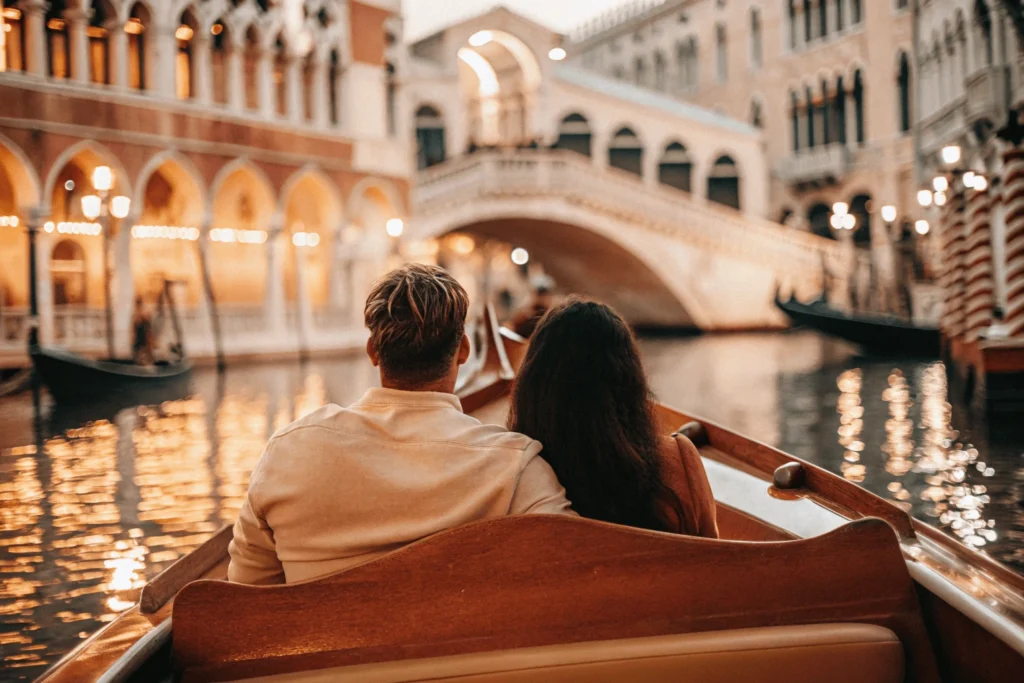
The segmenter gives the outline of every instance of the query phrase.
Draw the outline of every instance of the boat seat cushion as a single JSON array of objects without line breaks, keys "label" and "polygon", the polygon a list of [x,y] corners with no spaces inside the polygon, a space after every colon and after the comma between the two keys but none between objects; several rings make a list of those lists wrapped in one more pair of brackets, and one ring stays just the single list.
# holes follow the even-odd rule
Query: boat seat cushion
[{"label": "boat seat cushion", "polygon": [[528,648],[434,658],[368,664],[248,679],[264,683],[410,683],[418,681],[455,681],[465,683],[699,683],[900,683],[904,678],[904,649],[894,633],[880,626],[860,624],[819,624],[734,630]]}]

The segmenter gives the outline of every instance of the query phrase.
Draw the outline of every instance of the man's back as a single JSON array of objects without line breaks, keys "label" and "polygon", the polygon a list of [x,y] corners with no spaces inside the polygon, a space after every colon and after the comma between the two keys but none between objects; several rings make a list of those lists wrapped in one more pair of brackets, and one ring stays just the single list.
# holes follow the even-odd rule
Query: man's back
[{"label": "man's back", "polygon": [[569,512],[569,504],[551,468],[538,455],[541,445],[525,436],[483,424],[462,412],[457,398],[451,394],[374,388],[350,408],[329,405],[275,434],[254,470],[248,495],[234,529],[229,579],[246,583],[290,583],[328,574],[359,564],[441,530],[477,520],[509,514]]}]

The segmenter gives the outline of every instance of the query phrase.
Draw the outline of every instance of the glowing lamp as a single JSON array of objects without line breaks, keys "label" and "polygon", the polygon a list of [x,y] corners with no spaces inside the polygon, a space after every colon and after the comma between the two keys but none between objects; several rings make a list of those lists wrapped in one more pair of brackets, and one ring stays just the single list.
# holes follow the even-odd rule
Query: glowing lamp
[{"label": "glowing lamp", "polygon": [[548,54],[549,58],[553,61],[561,61],[565,59],[567,55],[566,51],[560,47],[555,47],[550,50]]},{"label": "glowing lamp", "polygon": [[386,232],[390,237],[397,238],[403,234],[404,230],[404,224],[402,220],[398,218],[392,218],[387,221],[386,226]]},{"label": "glowing lamp", "polygon": [[833,213],[841,216],[847,214],[849,209],[848,204],[844,202],[837,202],[833,204],[832,209]]},{"label": "glowing lamp", "polygon": [[513,249],[510,255],[511,260],[514,264],[522,266],[528,263],[529,259],[529,254],[526,249],[520,247]]},{"label": "glowing lamp", "polygon": [[968,171],[963,174],[962,178],[964,186],[968,188],[973,188],[975,180],[978,174],[972,171]]},{"label": "glowing lamp", "polygon": [[928,190],[924,189],[917,192],[917,199],[920,206],[925,207],[931,206],[932,202],[932,193]]},{"label": "glowing lamp", "polygon": [[939,207],[944,206],[947,201],[947,197],[945,192],[934,192],[934,204]]},{"label": "glowing lamp", "polygon": [[959,146],[955,145],[950,145],[942,148],[941,152],[941,156],[944,163],[949,165],[957,163],[961,157],[961,150]]},{"label": "glowing lamp", "polygon": [[949,184],[948,179],[944,176],[937,176],[932,180],[933,189],[937,192],[944,192],[948,190]]},{"label": "glowing lamp", "polygon": [[111,199],[110,211],[113,216],[119,219],[123,219],[128,216],[130,210],[131,202],[130,197],[118,195]]},{"label": "glowing lamp", "polygon": [[881,214],[884,221],[891,223],[895,221],[897,216],[897,210],[895,206],[890,205],[886,205],[881,208]]},{"label": "glowing lamp", "polygon": [[842,225],[843,221],[843,215],[833,213],[830,217],[830,224],[833,229],[838,230],[843,229]]},{"label": "glowing lamp", "polygon": [[93,170],[92,179],[92,183],[95,190],[99,192],[104,192],[108,191],[112,188],[113,180],[113,176],[110,167],[106,166],[98,166]]},{"label": "glowing lamp", "polygon": [[486,30],[475,32],[469,39],[469,44],[474,47],[481,47],[489,43],[493,40],[493,32]]},{"label": "glowing lamp", "polygon": [[83,215],[90,220],[94,220],[101,214],[101,200],[99,196],[93,195],[86,195],[81,198],[81,203]]},{"label": "glowing lamp", "polygon": [[923,235],[927,235],[930,229],[930,226],[927,220],[918,220],[915,224],[915,230],[918,234]]},{"label": "glowing lamp", "polygon": [[75,182],[74,181],[69,179],[65,182],[64,186],[66,191],[70,192],[74,190],[75,186]]},{"label": "glowing lamp", "polygon": [[973,185],[973,189],[979,192],[982,192],[986,190],[988,186],[988,182],[986,178],[979,174],[975,176]]},{"label": "glowing lamp", "polygon": [[853,230],[856,226],[856,218],[853,214],[849,214],[849,213],[842,216],[842,227],[847,230]]}]

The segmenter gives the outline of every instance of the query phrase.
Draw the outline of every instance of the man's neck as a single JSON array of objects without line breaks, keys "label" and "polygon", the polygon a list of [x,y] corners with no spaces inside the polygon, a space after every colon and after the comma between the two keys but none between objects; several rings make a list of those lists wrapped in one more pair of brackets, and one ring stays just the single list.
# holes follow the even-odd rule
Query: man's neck
[{"label": "man's neck", "polygon": [[444,378],[435,382],[423,383],[410,383],[398,381],[381,375],[381,384],[382,388],[402,391],[421,392],[434,392],[439,393],[454,394],[455,388],[455,381],[448,378]]}]

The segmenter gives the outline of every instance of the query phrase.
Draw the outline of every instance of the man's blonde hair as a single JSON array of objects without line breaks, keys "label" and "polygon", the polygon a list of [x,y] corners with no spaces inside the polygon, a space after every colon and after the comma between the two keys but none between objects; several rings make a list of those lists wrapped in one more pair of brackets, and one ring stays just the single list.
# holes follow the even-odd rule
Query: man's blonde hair
[{"label": "man's blonde hair", "polygon": [[378,355],[381,369],[388,377],[413,384],[431,382],[443,378],[450,369],[463,337],[469,302],[467,292],[449,273],[440,267],[418,264],[408,264],[384,275],[374,283],[364,309],[365,323],[370,332],[371,345]]}]

